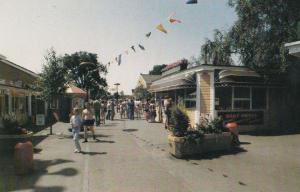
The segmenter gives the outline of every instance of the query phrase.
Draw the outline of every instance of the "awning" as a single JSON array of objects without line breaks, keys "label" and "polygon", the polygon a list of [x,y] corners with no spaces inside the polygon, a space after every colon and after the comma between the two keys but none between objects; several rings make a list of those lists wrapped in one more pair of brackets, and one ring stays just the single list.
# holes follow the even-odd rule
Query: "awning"
[{"label": "awning", "polygon": [[176,75],[168,76],[166,77],[153,82],[150,87],[149,91],[152,92],[160,92],[174,90],[183,89],[187,89],[196,88],[196,86],[195,75],[188,74],[190,75],[183,74],[180,74]]}]

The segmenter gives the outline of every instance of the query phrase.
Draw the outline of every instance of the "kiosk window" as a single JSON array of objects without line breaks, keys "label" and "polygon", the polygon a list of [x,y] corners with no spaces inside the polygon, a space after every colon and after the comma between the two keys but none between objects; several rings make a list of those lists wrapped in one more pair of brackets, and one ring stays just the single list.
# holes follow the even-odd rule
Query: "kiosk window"
[{"label": "kiosk window", "polygon": [[250,109],[250,99],[251,101],[250,88],[248,87],[234,87],[233,89],[234,95],[234,99],[233,97],[234,103],[233,108],[236,109]]},{"label": "kiosk window", "polygon": [[215,90],[215,106],[216,110],[227,110],[232,108],[232,88],[230,87],[217,87]]}]

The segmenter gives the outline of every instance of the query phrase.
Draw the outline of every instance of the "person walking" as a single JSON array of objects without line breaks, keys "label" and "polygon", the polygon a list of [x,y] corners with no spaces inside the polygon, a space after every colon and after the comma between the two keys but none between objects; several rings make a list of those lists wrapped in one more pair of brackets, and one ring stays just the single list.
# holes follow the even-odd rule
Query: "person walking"
[{"label": "person walking", "polygon": [[94,110],[95,112],[95,116],[96,126],[99,126],[100,124],[100,106],[101,108],[100,104],[101,105],[99,101],[97,100],[96,99],[93,103]]},{"label": "person walking", "polygon": [[101,123],[101,119],[103,122],[103,124],[105,124],[106,112],[107,110],[105,101],[101,101],[100,110],[100,125]]},{"label": "person walking", "polygon": [[82,112],[82,116],[84,129],[84,139],[83,143],[88,142],[88,138],[87,140],[88,134],[88,128],[92,133],[94,141],[95,139],[96,141],[95,131],[94,127],[95,119],[93,118],[94,112],[90,103],[88,103],[87,102],[86,107]]},{"label": "person walking", "polygon": [[79,141],[80,137],[79,133],[80,135],[80,129],[82,121],[80,116],[80,112],[79,108],[75,108],[74,107],[73,114],[70,119],[70,122],[72,129],[73,138],[75,146],[74,152],[76,153],[80,153],[81,151],[81,147]]},{"label": "person walking", "polygon": [[110,99],[107,104],[107,111],[106,120],[111,120],[112,106]]},{"label": "person walking", "polygon": [[169,122],[171,114],[172,100],[171,98],[166,97],[164,101],[164,105],[165,121],[165,129],[168,129],[169,127]]},{"label": "person walking", "polygon": [[129,110],[130,120],[134,120],[134,115],[135,105],[133,100],[131,99],[129,103]]},{"label": "person walking", "polygon": [[113,121],[114,119],[115,114],[115,110],[116,106],[115,101],[112,101],[111,104],[111,119],[109,120]]}]

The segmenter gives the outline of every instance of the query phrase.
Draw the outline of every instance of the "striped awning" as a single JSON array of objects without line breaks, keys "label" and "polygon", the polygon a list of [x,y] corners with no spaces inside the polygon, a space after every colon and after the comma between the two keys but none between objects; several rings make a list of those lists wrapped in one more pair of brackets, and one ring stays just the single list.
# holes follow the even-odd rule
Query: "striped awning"
[{"label": "striped awning", "polygon": [[160,92],[173,90],[184,89],[191,89],[196,87],[195,75],[188,74],[190,75],[183,74],[180,74],[176,75],[171,75],[153,82],[150,87],[149,91],[152,92]]}]

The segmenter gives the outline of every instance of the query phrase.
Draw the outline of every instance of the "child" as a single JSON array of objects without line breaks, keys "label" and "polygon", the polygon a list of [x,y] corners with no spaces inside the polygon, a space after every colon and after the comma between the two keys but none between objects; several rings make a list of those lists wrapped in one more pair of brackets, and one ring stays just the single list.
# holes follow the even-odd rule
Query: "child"
[{"label": "child", "polygon": [[81,147],[79,143],[79,138],[80,128],[82,121],[80,115],[79,110],[78,108],[74,108],[74,115],[72,115],[70,119],[70,123],[72,127],[73,139],[75,144],[75,148],[74,152],[76,153],[80,153],[81,151]]}]

